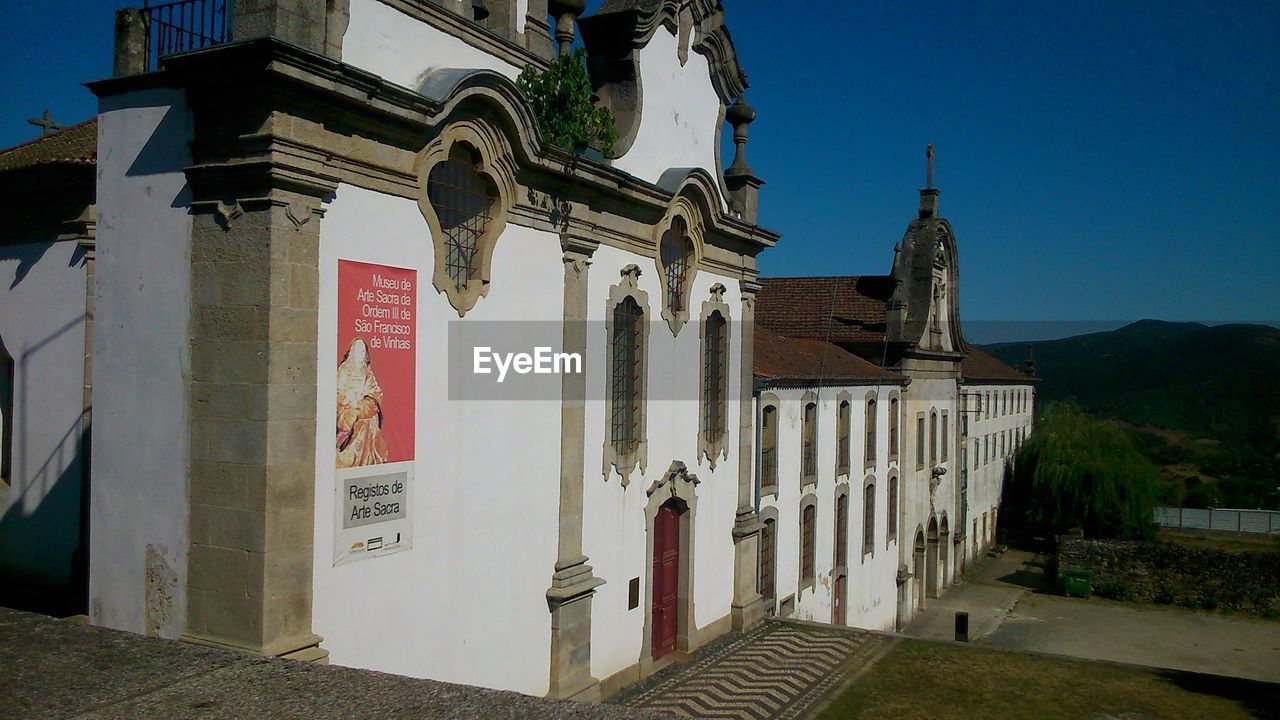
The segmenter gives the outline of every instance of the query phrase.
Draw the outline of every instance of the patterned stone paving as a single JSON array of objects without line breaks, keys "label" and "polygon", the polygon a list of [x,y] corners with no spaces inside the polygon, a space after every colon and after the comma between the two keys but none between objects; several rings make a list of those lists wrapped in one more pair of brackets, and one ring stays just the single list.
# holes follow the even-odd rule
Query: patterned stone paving
[{"label": "patterned stone paving", "polygon": [[616,702],[623,705],[660,710],[694,718],[755,720],[800,718],[893,640],[886,636],[842,630],[838,631],[770,622],[746,635],[738,635],[698,652],[693,661],[668,667],[639,687],[623,694]]}]

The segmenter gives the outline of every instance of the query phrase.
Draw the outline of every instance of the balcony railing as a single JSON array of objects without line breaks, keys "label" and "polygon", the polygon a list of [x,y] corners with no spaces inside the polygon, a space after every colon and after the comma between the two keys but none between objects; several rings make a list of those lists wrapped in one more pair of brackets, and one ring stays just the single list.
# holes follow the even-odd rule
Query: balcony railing
[{"label": "balcony railing", "polygon": [[228,42],[230,38],[230,26],[228,12],[228,0],[179,0],[175,2],[155,3],[147,0],[142,12],[147,27],[145,55],[148,70],[158,69],[160,60],[169,55],[198,49]]}]

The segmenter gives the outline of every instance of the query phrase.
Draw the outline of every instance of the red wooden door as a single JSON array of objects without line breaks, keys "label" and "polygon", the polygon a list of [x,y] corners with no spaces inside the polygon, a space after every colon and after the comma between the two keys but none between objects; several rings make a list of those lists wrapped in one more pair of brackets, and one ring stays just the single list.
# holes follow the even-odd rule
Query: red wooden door
[{"label": "red wooden door", "polygon": [[679,576],[679,512],[672,505],[664,505],[659,510],[655,519],[654,533],[652,602],[651,615],[652,635],[651,642],[653,659],[659,659],[675,649],[677,629],[677,607]]},{"label": "red wooden door", "polygon": [[846,616],[845,609],[845,603],[847,576],[843,575],[836,579],[834,586],[833,599],[833,623],[837,625],[844,625]]}]

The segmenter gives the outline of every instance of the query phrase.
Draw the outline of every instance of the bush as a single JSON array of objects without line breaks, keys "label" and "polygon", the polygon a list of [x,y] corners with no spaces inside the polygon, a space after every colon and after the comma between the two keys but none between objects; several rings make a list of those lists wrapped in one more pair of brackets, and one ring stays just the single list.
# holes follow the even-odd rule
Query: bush
[{"label": "bush", "polygon": [[607,157],[612,154],[613,144],[618,138],[612,113],[608,108],[594,105],[584,49],[578,48],[553,60],[546,71],[540,72],[528,65],[517,78],[516,83],[529,101],[545,142],[574,152],[594,147]]}]

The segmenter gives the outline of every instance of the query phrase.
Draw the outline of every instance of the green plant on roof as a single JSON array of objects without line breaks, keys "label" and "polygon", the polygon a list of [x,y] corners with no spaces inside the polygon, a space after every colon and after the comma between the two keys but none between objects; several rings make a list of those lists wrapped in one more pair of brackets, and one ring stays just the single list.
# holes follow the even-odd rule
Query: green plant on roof
[{"label": "green plant on roof", "polygon": [[593,104],[585,50],[578,48],[553,60],[545,71],[540,72],[531,66],[524,69],[517,78],[517,85],[530,102],[545,142],[574,152],[593,147],[607,157],[612,154],[613,146],[618,137],[612,114],[608,108]]}]

